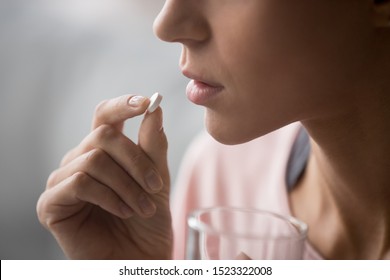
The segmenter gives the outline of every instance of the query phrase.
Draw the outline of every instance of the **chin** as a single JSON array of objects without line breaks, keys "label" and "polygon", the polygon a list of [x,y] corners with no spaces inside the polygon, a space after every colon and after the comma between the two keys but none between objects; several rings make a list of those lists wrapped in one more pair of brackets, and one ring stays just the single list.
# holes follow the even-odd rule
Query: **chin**
[{"label": "chin", "polygon": [[206,123],[207,132],[218,142],[227,145],[236,145],[251,141],[252,140],[262,136],[268,133],[270,131],[262,133],[258,131],[256,133],[252,130],[253,131],[247,131],[241,127],[236,127],[229,125],[223,125],[221,124],[217,125],[209,123]]},{"label": "chin", "polygon": [[236,145],[244,143],[249,141],[252,139],[245,140],[238,138],[233,138],[228,136],[224,134],[219,133],[215,133],[214,131],[207,129],[208,133],[217,141],[222,144],[229,145]]},{"label": "chin", "polygon": [[271,122],[263,123],[249,123],[242,120],[237,122],[237,119],[231,120],[220,118],[212,117],[206,114],[205,123],[206,128],[208,133],[217,141],[223,144],[228,145],[236,145],[245,143],[265,135],[280,128],[287,124],[271,125]]}]

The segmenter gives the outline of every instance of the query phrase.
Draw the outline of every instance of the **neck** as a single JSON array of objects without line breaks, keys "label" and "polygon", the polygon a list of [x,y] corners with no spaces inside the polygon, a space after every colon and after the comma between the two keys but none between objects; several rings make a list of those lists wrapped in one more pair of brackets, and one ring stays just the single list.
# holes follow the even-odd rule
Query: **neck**
[{"label": "neck", "polygon": [[[312,138],[312,148],[313,164],[315,163],[325,184],[332,190],[332,194],[339,200],[356,198],[359,202],[367,202],[366,210],[377,207],[387,206],[390,193],[390,105],[389,101],[378,101],[379,105],[371,108],[370,112],[366,112],[369,116],[357,112],[345,113],[332,120],[314,121],[308,121],[303,123]],[[370,105],[365,104],[365,109]]]},{"label": "neck", "polygon": [[291,195],[292,210],[294,214],[308,223],[310,228],[309,237],[314,245],[326,258],[371,259],[390,258],[390,252],[390,106],[389,89],[385,95],[383,87],[376,95],[371,91],[366,98],[361,95],[357,104],[349,106],[347,111],[323,119],[309,120],[302,122],[310,134],[312,141],[312,151],[306,171],[302,179]]}]

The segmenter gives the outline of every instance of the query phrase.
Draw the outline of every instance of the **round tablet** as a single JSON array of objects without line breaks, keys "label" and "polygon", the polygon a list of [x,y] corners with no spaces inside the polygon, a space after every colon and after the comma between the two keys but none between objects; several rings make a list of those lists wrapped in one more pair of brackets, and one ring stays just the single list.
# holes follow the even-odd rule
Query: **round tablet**
[{"label": "round tablet", "polygon": [[162,100],[162,95],[160,95],[157,91],[156,93],[152,95],[150,99],[150,103],[147,109],[148,112],[151,113],[155,111],[158,107],[160,104]]}]

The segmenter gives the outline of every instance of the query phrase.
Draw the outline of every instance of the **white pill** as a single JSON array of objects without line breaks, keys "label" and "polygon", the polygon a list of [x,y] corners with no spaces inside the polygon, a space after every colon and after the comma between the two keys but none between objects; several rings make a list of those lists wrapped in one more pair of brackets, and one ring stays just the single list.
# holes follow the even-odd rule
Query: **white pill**
[{"label": "white pill", "polygon": [[155,111],[157,109],[161,102],[163,97],[157,91],[156,93],[152,95],[150,99],[150,103],[147,109],[148,112],[151,113]]}]

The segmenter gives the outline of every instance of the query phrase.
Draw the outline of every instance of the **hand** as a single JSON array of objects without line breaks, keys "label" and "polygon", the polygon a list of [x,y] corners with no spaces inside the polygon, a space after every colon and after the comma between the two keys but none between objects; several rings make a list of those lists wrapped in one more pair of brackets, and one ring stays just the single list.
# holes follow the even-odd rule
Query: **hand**
[{"label": "hand", "polygon": [[166,259],[171,257],[172,238],[171,219],[169,208],[169,195],[170,181],[167,163],[167,141],[162,126],[162,112],[160,107],[152,113],[146,113],[140,127],[138,145],[133,142],[122,133],[124,121],[145,112],[150,100],[142,97],[123,96],[102,102],[96,107],[91,133],[75,148],[67,153],[63,159],[59,168],[50,174],[45,192],[41,195],[37,204],[37,211],[40,222],[51,231],[67,257],[75,259]]}]

